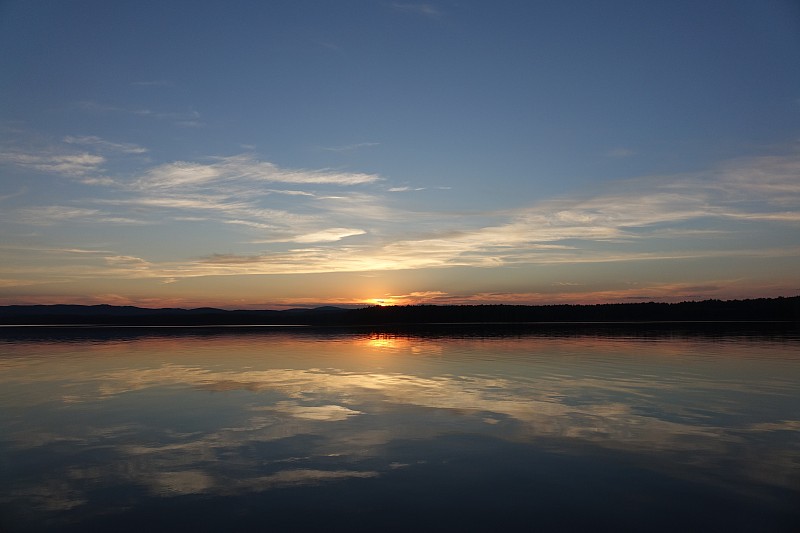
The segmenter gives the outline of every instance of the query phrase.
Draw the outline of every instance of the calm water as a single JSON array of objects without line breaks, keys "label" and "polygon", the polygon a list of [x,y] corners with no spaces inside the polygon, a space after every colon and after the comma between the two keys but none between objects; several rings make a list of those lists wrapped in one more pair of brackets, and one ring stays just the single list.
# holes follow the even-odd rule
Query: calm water
[{"label": "calm water", "polygon": [[704,334],[673,331],[470,331],[443,328],[429,332],[322,331],[275,329],[30,329],[0,330],[0,530],[155,531],[189,528],[196,530],[472,530],[481,531],[595,529],[687,531],[787,531],[800,529],[800,338],[794,334]]}]

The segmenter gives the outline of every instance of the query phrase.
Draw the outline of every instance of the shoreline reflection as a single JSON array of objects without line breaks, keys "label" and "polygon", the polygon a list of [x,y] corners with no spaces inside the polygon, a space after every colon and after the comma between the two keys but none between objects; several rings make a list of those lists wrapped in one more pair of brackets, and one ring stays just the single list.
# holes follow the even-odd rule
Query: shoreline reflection
[{"label": "shoreline reflection", "polygon": [[[795,338],[688,336],[519,335],[468,337],[377,332],[272,332],[265,334],[101,334],[93,338],[81,331],[77,338],[3,339],[0,343],[0,449],[4,457],[0,508],[17,529],[64,528],[100,523],[110,516],[125,516],[167,500],[198,499],[205,505],[251,506],[251,499],[330,494],[343,490],[393,493],[412,477],[418,484],[448,484],[450,476],[463,477],[490,508],[520,491],[538,494],[566,486],[580,494],[590,472],[599,472],[598,490],[616,494],[617,504],[632,505],[645,495],[690,493],[708,502],[735,501],[742,512],[765,513],[779,526],[798,517],[791,504],[800,494],[800,342]],[[388,499],[340,510],[347,516],[369,516],[379,508],[395,509]],[[513,468],[502,458],[505,449],[519,464]],[[539,477],[558,464],[558,478]],[[446,507],[465,495],[443,495]],[[561,506],[589,506],[566,499]],[[628,483],[628,491],[611,485]]]}]

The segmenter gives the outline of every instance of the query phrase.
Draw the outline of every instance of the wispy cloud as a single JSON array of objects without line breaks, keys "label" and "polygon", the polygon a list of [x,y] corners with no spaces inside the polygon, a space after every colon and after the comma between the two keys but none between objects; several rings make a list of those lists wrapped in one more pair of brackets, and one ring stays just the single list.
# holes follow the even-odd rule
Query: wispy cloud
[{"label": "wispy cloud", "polygon": [[393,3],[392,6],[395,10],[431,17],[440,17],[442,14],[441,10],[432,4],[422,3]]},{"label": "wispy cloud", "polygon": [[0,163],[9,163],[17,166],[29,168],[44,172],[60,174],[72,177],[83,176],[99,170],[106,161],[105,157],[85,152],[68,154],[42,153],[30,153],[17,151],[0,152]]},{"label": "wispy cloud", "polygon": [[[793,188],[791,172],[781,178],[771,171],[762,176],[761,185],[747,182],[747,202],[732,193],[740,181],[735,174],[725,172],[713,179],[706,174],[686,179],[678,186],[675,180],[652,179],[618,184],[618,190],[585,198],[562,198],[507,212],[505,223],[481,226],[479,218],[469,221],[474,227],[455,230],[443,228],[427,236],[407,238],[410,228],[381,244],[368,246],[325,248],[266,253],[241,258],[251,272],[260,263],[267,271],[300,269],[310,271],[374,270],[441,267],[446,266],[492,266],[529,263],[546,264],[595,262],[674,260],[709,257],[791,257],[798,254],[798,246],[762,248],[754,241],[748,249],[735,239],[729,243],[719,238],[727,232],[714,228],[713,221],[736,219],[752,223],[767,222],[797,224],[799,211],[769,211],[769,205],[788,188]],[[355,218],[360,211],[347,200],[343,206],[330,206],[339,213],[347,213],[369,227],[368,214]],[[227,256],[225,264],[234,265],[237,259]],[[672,239],[675,244],[665,247],[662,241]],[[378,209],[376,219],[388,215]],[[439,219],[447,223],[440,213]]]},{"label": "wispy cloud", "polygon": [[25,194],[26,190],[25,189],[21,189],[17,191],[16,192],[2,195],[0,195],[0,202],[3,202],[10,199],[21,196],[21,195]]},{"label": "wispy cloud", "polygon": [[148,221],[120,216],[96,209],[89,208],[68,206],[51,205],[49,206],[37,206],[19,209],[13,213],[15,220],[28,224],[38,226],[47,226],[69,222],[81,222],[109,224],[133,224],[137,225],[148,224]]},{"label": "wispy cloud", "polygon": [[319,224],[318,216],[278,209],[263,207],[251,199],[244,199],[234,195],[177,191],[172,190],[168,192],[158,191],[160,194],[145,193],[141,195],[134,194],[127,198],[114,199],[100,198],[91,201],[97,205],[113,206],[130,210],[135,213],[146,214],[148,220],[160,223],[169,223],[169,221],[204,221],[268,231],[271,236],[268,242],[287,242],[296,236]]},{"label": "wispy cloud", "polygon": [[408,186],[402,186],[400,187],[392,187],[388,189],[388,192],[404,192],[421,191],[426,189],[426,187],[417,187],[413,188]]},{"label": "wispy cloud", "polygon": [[167,120],[178,126],[187,127],[201,127],[205,125],[200,119],[200,113],[193,110],[182,112],[173,112],[155,111],[148,109],[139,109],[127,111],[136,115],[150,117],[160,120]]},{"label": "wispy cloud", "polygon": [[210,163],[176,162],[161,165],[149,170],[136,183],[142,189],[183,187],[193,185],[203,185],[213,182],[218,183],[224,181],[245,180],[255,182],[266,182],[314,185],[329,184],[346,186],[366,184],[376,182],[381,178],[374,174],[346,172],[329,169],[306,170],[302,169],[283,169],[272,163],[259,160],[248,154],[216,158]]},{"label": "wispy cloud", "polygon": [[75,103],[75,107],[81,110],[97,114],[106,113],[115,113],[132,115],[169,121],[176,125],[186,127],[200,127],[205,124],[200,120],[201,116],[196,110],[180,111],[157,111],[146,108],[129,108],[91,101],[80,101]]},{"label": "wispy cloud", "polygon": [[366,233],[364,230],[351,228],[329,228],[323,230],[298,236],[292,239],[293,242],[302,243],[329,242],[338,241],[347,237],[362,235]]},{"label": "wispy cloud", "polygon": [[106,255],[115,253],[109,250],[97,248],[69,248],[47,247],[26,246],[14,245],[0,245],[0,249],[9,250],[14,250],[30,252],[39,252],[49,254],[77,254],[81,255],[85,254],[96,255]]},{"label": "wispy cloud", "polygon": [[273,189],[266,189],[265,192],[273,194],[285,195],[290,196],[301,196],[314,197],[316,194],[306,191],[293,190]]},{"label": "wispy cloud", "polygon": [[123,255],[113,255],[104,257],[107,264],[114,266],[120,266],[130,270],[148,270],[152,265],[151,263],[139,257]]},{"label": "wispy cloud", "polygon": [[95,136],[68,136],[64,138],[64,142],[68,144],[73,144],[77,145],[90,146],[96,149],[129,154],[142,154],[147,152],[147,149],[132,143],[117,143],[105,140]]},{"label": "wispy cloud", "polygon": [[[462,212],[452,209],[423,210],[405,201],[407,196],[388,193],[410,191],[411,187],[374,187],[384,179],[374,174],[329,170],[286,169],[248,154],[160,164],[118,180],[114,197],[103,196],[4,213],[4,222],[12,219],[36,226],[72,223],[148,223],[165,225],[194,219],[215,228],[218,235],[190,256],[178,250],[171,259],[156,261],[122,249],[100,262],[89,255],[80,276],[180,279],[198,276],[380,271],[456,267],[515,267],[523,265],[571,265],[618,262],[682,261],[715,258],[800,257],[800,243],[797,239],[800,216],[800,155],[739,160],[699,174],[635,179],[610,184],[594,194],[569,195],[491,213]],[[714,282],[691,285],[705,288],[697,293],[710,294]],[[218,236],[241,236],[235,247]],[[444,298],[435,294],[418,294],[417,298]],[[275,183],[292,184],[290,188],[275,187]],[[639,294],[657,296],[657,290]],[[26,164],[42,164],[33,158]]]},{"label": "wispy cloud", "polygon": [[[366,231],[347,226],[330,226],[338,219],[346,220],[350,216],[349,212],[337,213],[325,199],[308,190],[271,188],[267,185],[285,183],[300,187],[330,187],[345,188],[371,184],[381,179],[378,175],[326,169],[286,169],[269,162],[261,161],[250,155],[210,158],[205,162],[175,162],[158,165],[123,183],[115,183],[118,187],[118,195],[114,198],[97,198],[87,201],[95,205],[112,205],[140,211],[145,209],[159,213],[149,219],[164,221],[167,216],[173,219],[189,217],[212,218],[215,222],[270,231],[268,236],[250,242],[331,242]],[[270,204],[287,204],[288,209],[274,209]],[[337,203],[348,202],[351,192],[340,198]],[[267,200],[280,196],[284,199]]]},{"label": "wispy cloud", "polygon": [[716,178],[709,186],[725,193],[732,199],[737,200],[748,198],[759,198],[766,199],[775,204],[789,203],[796,207],[800,199],[800,157],[772,156],[761,157],[735,160],[724,164],[715,172]]},{"label": "wispy cloud", "polygon": [[352,144],[328,147],[322,147],[323,150],[335,152],[349,152],[368,147],[377,146],[381,143],[373,142],[363,142]]}]

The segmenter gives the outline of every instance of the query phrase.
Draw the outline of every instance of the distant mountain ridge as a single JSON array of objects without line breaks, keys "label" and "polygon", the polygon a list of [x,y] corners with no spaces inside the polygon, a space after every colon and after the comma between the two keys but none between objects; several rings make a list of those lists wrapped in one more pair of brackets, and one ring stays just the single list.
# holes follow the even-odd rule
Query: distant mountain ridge
[{"label": "distant mountain ridge", "polygon": [[23,324],[40,324],[44,325],[67,324],[86,325],[90,324],[107,325],[203,325],[219,323],[220,325],[270,323],[285,324],[293,321],[288,318],[306,315],[323,315],[345,310],[344,309],[327,306],[312,309],[298,308],[280,311],[274,310],[227,310],[209,307],[185,309],[181,308],[144,308],[132,306],[117,306],[106,304],[90,305],[54,304],[52,305],[20,305],[0,306],[0,324],[8,325]]},{"label": "distant mountain ridge", "polygon": [[54,304],[50,305],[20,305],[0,306],[0,325],[135,325],[150,326],[223,325],[365,325],[457,323],[606,322],[709,322],[715,321],[786,322],[800,323],[800,296],[741,300],[712,300],[666,303],[657,302],[584,305],[437,305],[379,306],[351,309],[328,306],[282,310],[226,310],[208,307],[191,309],[173,308],[150,309],[131,306]]},{"label": "distant mountain ridge", "polygon": [[53,315],[96,315],[109,314],[119,316],[142,316],[157,313],[170,313],[187,314],[207,312],[225,312],[225,310],[210,307],[189,309],[175,308],[144,308],[133,306],[116,306],[108,304],[88,305],[60,304],[50,305],[20,305],[0,306],[0,317],[10,313],[20,313],[28,315],[38,315],[42,316]]}]

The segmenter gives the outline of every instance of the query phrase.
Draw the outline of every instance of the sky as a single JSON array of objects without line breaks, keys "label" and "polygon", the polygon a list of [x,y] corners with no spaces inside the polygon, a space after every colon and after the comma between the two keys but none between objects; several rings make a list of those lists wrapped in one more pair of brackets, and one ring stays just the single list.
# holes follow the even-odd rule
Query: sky
[{"label": "sky", "polygon": [[535,304],[664,301],[792,296],[800,292],[800,5],[794,0],[512,1],[443,0],[429,3],[384,0],[206,1],[0,0],[0,304],[102,303],[162,307],[274,308],[392,304]]}]

